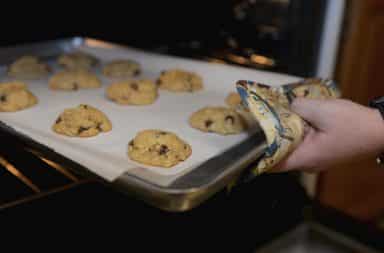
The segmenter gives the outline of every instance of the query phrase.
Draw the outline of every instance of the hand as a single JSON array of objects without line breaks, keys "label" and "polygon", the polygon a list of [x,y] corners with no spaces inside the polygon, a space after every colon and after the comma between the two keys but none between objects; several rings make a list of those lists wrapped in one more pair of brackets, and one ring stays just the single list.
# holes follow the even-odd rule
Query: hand
[{"label": "hand", "polygon": [[327,99],[329,100],[297,98],[292,104],[291,109],[298,114],[309,123],[304,140],[287,158],[275,167],[274,171],[302,170],[312,172],[316,172],[324,170],[332,166],[349,161],[361,159],[368,156],[377,155],[384,151],[384,122],[378,110],[362,106],[351,101],[342,99]]}]

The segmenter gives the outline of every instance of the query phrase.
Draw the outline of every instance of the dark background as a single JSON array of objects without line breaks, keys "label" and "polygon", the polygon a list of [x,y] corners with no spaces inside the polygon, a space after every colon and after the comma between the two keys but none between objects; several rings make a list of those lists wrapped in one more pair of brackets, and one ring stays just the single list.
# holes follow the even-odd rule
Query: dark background
[{"label": "dark background", "polygon": [[59,1],[47,3],[41,6],[32,5],[31,7],[22,3],[16,6],[2,8],[1,20],[3,21],[0,45],[6,45],[72,36],[85,36],[126,43],[140,43],[144,45],[157,44],[174,40],[184,40],[199,37],[209,38],[214,36],[231,14],[231,1],[201,1],[127,1],[119,3],[111,1],[94,1],[87,6],[66,1]]},{"label": "dark background", "polygon": [[[141,1],[109,2],[94,1],[85,5],[81,2],[72,3],[68,1],[47,2],[38,7],[35,2],[30,6],[26,3],[19,3],[17,7],[3,7],[0,17],[1,25],[1,35],[0,46],[12,45],[30,42],[77,36],[84,36],[151,50],[188,57],[204,58],[206,56],[222,59],[227,57],[222,55],[229,52],[242,56],[249,57],[249,52],[275,59],[276,65],[268,70],[287,73],[307,77],[314,76],[319,53],[319,42],[327,0],[310,1],[302,0],[279,1],[263,0],[252,1],[242,0],[172,1]],[[263,26],[276,28],[278,35],[275,39],[270,35],[264,36],[261,31]],[[236,17],[234,10],[240,6],[247,15],[246,19],[240,20]],[[231,47],[228,42],[230,38],[235,38],[238,44],[236,48]],[[194,41],[199,41],[199,49],[192,49],[188,46]]]}]

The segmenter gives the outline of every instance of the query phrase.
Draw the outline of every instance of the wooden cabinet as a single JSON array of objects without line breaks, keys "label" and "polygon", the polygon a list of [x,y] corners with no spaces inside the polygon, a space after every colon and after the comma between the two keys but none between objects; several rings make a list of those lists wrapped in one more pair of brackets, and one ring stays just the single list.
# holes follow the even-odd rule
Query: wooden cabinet
[{"label": "wooden cabinet", "polygon": [[[345,20],[345,28],[340,46],[340,53],[336,77],[342,89],[343,96],[352,100],[366,105],[370,99],[379,96],[384,96],[384,0],[363,0],[348,1],[348,8]],[[384,214],[384,167],[376,166],[374,157],[370,158],[372,159],[354,163],[341,167],[332,169],[320,175],[318,187],[318,198],[325,204],[341,209],[354,216],[364,220],[369,220],[375,218],[376,216]]]}]

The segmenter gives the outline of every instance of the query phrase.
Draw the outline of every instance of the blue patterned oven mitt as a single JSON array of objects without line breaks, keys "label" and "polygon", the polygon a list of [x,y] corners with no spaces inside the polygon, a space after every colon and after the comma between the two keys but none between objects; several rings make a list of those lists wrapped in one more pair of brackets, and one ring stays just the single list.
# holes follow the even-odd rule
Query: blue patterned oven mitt
[{"label": "blue patterned oven mitt", "polygon": [[310,78],[312,79],[305,79],[299,82],[275,87],[257,83],[252,81],[245,81],[241,80],[236,83],[237,90],[241,97],[243,105],[246,111],[249,111],[260,126],[266,136],[267,146],[264,156],[261,158],[256,167],[251,170],[251,176],[258,175],[272,168],[289,155],[300,143],[303,139],[305,134],[305,128],[307,124],[299,115],[290,110],[290,103],[297,97],[302,97],[316,99],[330,99],[340,97],[340,93],[334,81],[326,79]]}]

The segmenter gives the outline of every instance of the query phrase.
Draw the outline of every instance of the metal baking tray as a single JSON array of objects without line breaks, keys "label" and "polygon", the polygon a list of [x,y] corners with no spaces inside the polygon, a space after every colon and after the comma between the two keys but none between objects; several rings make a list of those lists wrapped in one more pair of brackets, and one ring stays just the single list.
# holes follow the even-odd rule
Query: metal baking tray
[{"label": "metal baking tray", "polygon": [[[11,135],[17,140],[27,147],[32,149],[44,157],[50,159],[78,172],[82,172],[100,179],[110,185],[114,188],[141,199],[150,204],[164,210],[173,211],[186,211],[198,205],[220,190],[227,186],[230,182],[240,175],[244,169],[252,163],[256,162],[262,155],[266,146],[264,135],[261,130],[256,132],[250,137],[239,144],[229,149],[223,153],[207,161],[190,171],[174,180],[166,186],[158,185],[129,173],[125,173],[112,182],[107,182],[93,173],[87,168],[68,157],[66,157],[45,145],[19,132],[0,121],[0,131]],[[0,64],[5,65],[23,55],[34,55],[38,56],[44,60],[50,60],[54,59],[63,52],[70,52],[81,46],[88,46],[104,48],[110,48],[117,45],[106,42],[88,38],[75,37],[66,39],[37,43],[5,48],[0,48]]]}]

